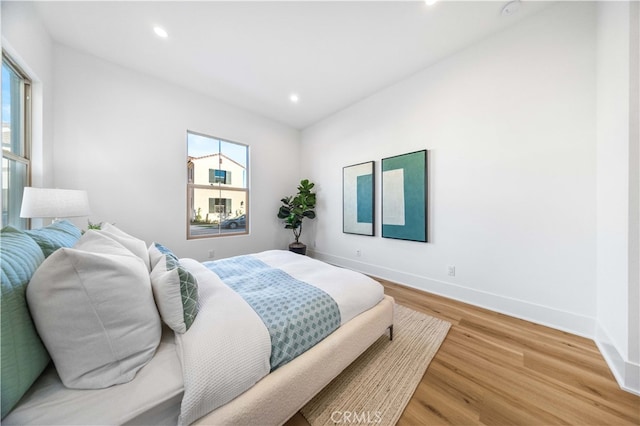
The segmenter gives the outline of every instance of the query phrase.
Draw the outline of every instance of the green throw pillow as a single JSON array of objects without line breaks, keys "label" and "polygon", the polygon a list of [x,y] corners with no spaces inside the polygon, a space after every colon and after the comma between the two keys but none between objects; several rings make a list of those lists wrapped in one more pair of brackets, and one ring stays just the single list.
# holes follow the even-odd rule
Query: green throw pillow
[{"label": "green throw pillow", "polygon": [[33,239],[23,232],[7,226],[0,233],[1,297],[1,402],[1,415],[3,419],[20,399],[42,372],[51,360],[37,332],[26,302],[26,287],[34,272],[44,260],[43,252]]},{"label": "green throw pillow", "polygon": [[41,248],[45,258],[49,256],[58,249],[64,247],[73,247],[80,238],[81,237],[81,233],[80,229],[70,222],[65,220],[61,220],[39,229],[25,231]]}]

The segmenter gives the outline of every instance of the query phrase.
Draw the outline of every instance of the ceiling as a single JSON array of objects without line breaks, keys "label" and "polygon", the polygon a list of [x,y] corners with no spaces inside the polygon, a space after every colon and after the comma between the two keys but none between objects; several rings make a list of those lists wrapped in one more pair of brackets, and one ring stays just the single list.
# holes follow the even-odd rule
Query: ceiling
[{"label": "ceiling", "polygon": [[[506,1],[442,1],[430,7],[423,1],[396,1],[197,1],[193,2],[177,1],[107,1],[37,2],[36,8],[52,38],[57,42],[121,65],[179,85],[296,128],[302,129],[448,56],[549,6],[547,1],[523,1],[519,10],[510,16],[500,16]],[[164,40],[154,34],[153,27],[158,25],[169,33]],[[300,96],[296,105],[288,99],[293,92]]]}]

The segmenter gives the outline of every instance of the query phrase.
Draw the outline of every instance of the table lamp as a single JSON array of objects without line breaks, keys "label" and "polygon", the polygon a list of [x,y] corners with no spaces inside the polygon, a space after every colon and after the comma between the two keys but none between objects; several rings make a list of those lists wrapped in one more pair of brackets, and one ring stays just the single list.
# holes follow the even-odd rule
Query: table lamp
[{"label": "table lamp", "polygon": [[87,192],[83,190],[76,190],[45,188],[25,187],[24,190],[21,208],[20,217],[25,218],[54,218],[54,222],[58,221],[63,218],[87,216],[90,215],[90,211]]}]

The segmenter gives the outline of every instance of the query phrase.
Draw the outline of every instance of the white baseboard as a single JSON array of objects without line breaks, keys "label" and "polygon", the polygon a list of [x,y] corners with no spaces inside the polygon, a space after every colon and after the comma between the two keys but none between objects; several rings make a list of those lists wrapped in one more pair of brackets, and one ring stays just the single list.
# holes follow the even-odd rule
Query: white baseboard
[{"label": "white baseboard", "polygon": [[596,319],[516,299],[481,291],[451,283],[433,279],[355,260],[316,251],[310,250],[310,255],[322,261],[351,269],[420,290],[435,294],[539,324],[594,340],[622,390],[640,395],[640,365],[629,362],[624,359],[615,347],[607,342],[611,341],[605,331],[596,323]]},{"label": "white baseboard", "polygon": [[640,365],[628,361],[623,357],[615,346],[611,344],[611,340],[608,334],[600,324],[597,324],[595,342],[613,374],[620,387],[626,391],[640,396]]},{"label": "white baseboard", "polygon": [[595,319],[577,314],[556,309],[474,289],[443,281],[437,280],[363,262],[358,261],[313,250],[310,250],[310,255],[325,262],[344,267],[414,288],[508,315],[567,332],[592,339],[595,337]]}]

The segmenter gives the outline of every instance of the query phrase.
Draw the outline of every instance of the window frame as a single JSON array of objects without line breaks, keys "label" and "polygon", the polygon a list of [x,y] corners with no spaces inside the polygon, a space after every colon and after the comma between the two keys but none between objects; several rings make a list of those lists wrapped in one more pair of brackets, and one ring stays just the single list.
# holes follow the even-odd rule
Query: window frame
[{"label": "window frame", "polygon": [[[186,236],[187,240],[193,240],[209,238],[229,237],[250,234],[250,229],[249,223],[250,213],[250,146],[245,144],[214,136],[194,131],[187,130],[187,201]],[[215,141],[228,143],[240,146],[246,148],[246,165],[244,169],[245,188],[233,186],[229,183],[220,182],[216,183],[202,184],[195,183],[195,165],[189,162],[191,158],[198,158],[189,156],[189,134],[197,136],[211,139]],[[193,216],[194,207],[194,189],[211,190],[215,190],[216,192],[213,197],[207,198],[224,199],[228,198],[223,193],[227,191],[245,193],[245,200],[242,206],[244,209],[243,215],[245,215],[245,226],[244,231],[233,232],[233,230],[224,233],[220,227],[217,233],[206,234],[202,235],[192,235],[191,230],[191,220]],[[230,171],[222,169],[216,169],[224,171],[226,176],[231,175]],[[212,154],[225,155],[219,148],[217,153]]]},{"label": "window frame", "polygon": [[[2,50],[2,63],[5,65],[21,79],[23,85],[24,91],[21,97],[22,104],[22,119],[20,124],[22,136],[21,141],[22,147],[22,155],[2,149],[2,160],[6,159],[24,165],[26,169],[26,173],[25,184],[20,192],[17,199],[21,202],[25,187],[31,186],[32,174],[31,152],[32,148],[32,80],[24,70],[11,57],[6,51]],[[22,229],[29,229],[31,225],[31,219],[18,217],[20,224],[13,223],[12,225]],[[1,187],[4,188],[4,184],[3,180],[4,170],[0,177]],[[0,219],[2,227],[12,223],[5,223],[4,218]],[[20,205],[17,211],[19,216]],[[8,185],[8,190],[12,189]],[[3,204],[3,211],[5,207]]]}]

